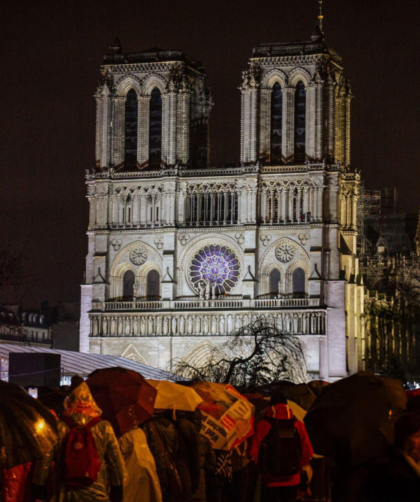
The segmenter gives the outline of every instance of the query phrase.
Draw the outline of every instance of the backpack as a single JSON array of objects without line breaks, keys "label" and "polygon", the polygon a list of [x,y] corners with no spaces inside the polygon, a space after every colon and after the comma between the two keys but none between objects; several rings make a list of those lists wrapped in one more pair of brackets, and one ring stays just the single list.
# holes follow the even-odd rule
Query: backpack
[{"label": "backpack", "polygon": [[64,481],[67,486],[75,488],[87,487],[97,481],[100,468],[100,463],[99,456],[95,441],[91,431],[92,427],[102,420],[98,417],[92,418],[87,425],[77,425],[69,416],[62,419],[70,428],[65,440],[64,457]]},{"label": "backpack", "polygon": [[279,420],[270,418],[264,418],[271,424],[271,429],[262,442],[259,450],[258,463],[262,472],[267,473],[275,477],[291,476],[300,472],[301,452],[300,438],[297,430],[295,427],[296,418]]}]

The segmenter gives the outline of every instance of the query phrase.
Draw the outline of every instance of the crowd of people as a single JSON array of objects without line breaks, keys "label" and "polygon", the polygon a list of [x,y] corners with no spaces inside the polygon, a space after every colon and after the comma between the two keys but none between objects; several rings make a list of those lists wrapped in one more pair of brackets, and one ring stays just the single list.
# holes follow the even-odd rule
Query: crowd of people
[{"label": "crowd of people", "polygon": [[[296,418],[283,392],[279,390],[273,392],[265,410],[255,417],[254,434],[230,450],[213,449],[210,439],[201,434],[202,414],[198,408],[193,412],[170,410],[158,412],[152,417],[118,438],[109,422],[101,418],[101,411],[93,398],[88,385],[80,379],[74,379],[70,393],[65,400],[63,414],[56,416],[59,435],[58,446],[41,460],[2,471],[1,482],[1,502],[93,502],[293,502],[297,500],[315,500],[311,492],[313,449],[304,423]],[[386,457],[373,459],[363,466],[363,480],[357,493],[337,490],[331,501],[366,502],[412,502],[420,499],[420,413],[407,413],[399,419],[395,427],[395,443]],[[327,489],[323,501],[331,500]]]}]

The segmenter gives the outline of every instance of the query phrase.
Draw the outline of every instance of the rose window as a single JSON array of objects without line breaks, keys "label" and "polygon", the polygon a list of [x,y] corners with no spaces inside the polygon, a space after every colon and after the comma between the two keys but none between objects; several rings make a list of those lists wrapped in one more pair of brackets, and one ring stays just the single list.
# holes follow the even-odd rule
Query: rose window
[{"label": "rose window", "polygon": [[130,253],[130,259],[132,263],[138,266],[144,264],[147,260],[148,255],[146,250],[142,247],[135,247]]},{"label": "rose window", "polygon": [[198,292],[205,288],[212,288],[217,295],[228,293],[234,288],[238,281],[240,276],[240,266],[239,261],[233,251],[227,247],[222,245],[209,245],[200,250],[194,257],[191,263],[190,270],[190,276],[192,284]]},{"label": "rose window", "polygon": [[287,242],[283,242],[283,243],[279,245],[276,249],[276,255],[277,259],[281,262],[286,263],[292,260],[294,256],[296,251],[293,245]]}]

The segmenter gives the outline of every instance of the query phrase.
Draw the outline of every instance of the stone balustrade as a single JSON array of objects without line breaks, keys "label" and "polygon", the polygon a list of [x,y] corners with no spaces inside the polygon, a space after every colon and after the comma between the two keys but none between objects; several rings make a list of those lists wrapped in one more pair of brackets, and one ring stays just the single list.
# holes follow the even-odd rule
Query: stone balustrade
[{"label": "stone balustrade", "polygon": [[319,307],[321,302],[316,298],[309,299],[305,298],[265,299],[246,300],[235,298],[233,299],[224,297],[224,298],[212,300],[203,300],[190,298],[186,299],[171,301],[120,301],[94,302],[91,308],[95,311],[115,312],[128,311],[162,310],[171,309],[181,310],[222,309],[243,309],[241,308],[256,309],[285,308],[296,308]]},{"label": "stone balustrade", "polygon": [[205,336],[209,335],[226,336],[258,319],[262,319],[278,328],[282,332],[294,334],[309,335],[314,334],[321,335],[326,333],[326,311],[289,311],[262,313],[249,312],[227,313],[204,312],[166,313],[148,313],[137,315],[129,312],[115,314],[104,312],[90,312],[90,337],[119,337],[164,336]]}]

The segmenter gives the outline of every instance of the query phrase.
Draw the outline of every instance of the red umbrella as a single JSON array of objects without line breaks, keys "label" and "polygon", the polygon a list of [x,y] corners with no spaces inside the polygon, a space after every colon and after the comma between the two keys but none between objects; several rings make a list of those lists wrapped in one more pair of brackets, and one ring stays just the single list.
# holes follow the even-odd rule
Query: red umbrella
[{"label": "red umbrella", "polygon": [[102,417],[111,423],[117,435],[121,435],[153,416],[155,399],[158,392],[139,374],[133,371],[116,367],[97,370],[90,374],[87,383],[96,402],[103,412]]}]

